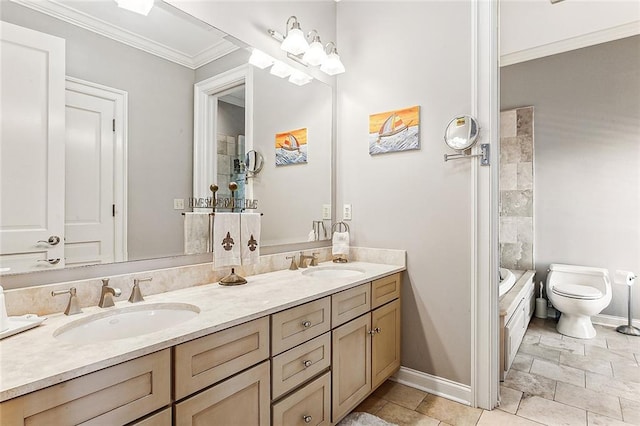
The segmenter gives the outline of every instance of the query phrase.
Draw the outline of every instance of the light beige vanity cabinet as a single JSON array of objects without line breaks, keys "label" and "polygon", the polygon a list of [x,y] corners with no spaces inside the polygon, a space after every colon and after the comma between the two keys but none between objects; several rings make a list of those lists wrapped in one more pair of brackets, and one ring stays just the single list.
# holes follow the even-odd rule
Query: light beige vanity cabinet
[{"label": "light beige vanity cabinet", "polygon": [[[400,368],[400,341],[401,337],[400,318],[400,273],[371,282],[371,305],[375,309],[332,330],[332,421],[337,422],[391,375]],[[334,298],[342,298],[339,292]]]},{"label": "light beige vanity cabinet", "polygon": [[400,277],[398,273],[256,319],[123,363],[0,403],[0,425],[62,425],[75,424],[157,426],[182,425],[264,426],[271,425],[330,425],[336,423],[400,367]]},{"label": "light beige vanity cabinet", "polygon": [[170,348],[94,372],[5,402],[0,405],[0,424],[13,426],[24,425],[73,425],[77,424],[98,425],[113,425],[129,423],[171,403],[171,365]]}]

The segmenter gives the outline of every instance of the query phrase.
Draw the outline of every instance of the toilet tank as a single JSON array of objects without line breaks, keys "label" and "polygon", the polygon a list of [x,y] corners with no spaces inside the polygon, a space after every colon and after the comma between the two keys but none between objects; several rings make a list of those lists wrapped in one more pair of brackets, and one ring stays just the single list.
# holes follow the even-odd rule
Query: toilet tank
[{"label": "toilet tank", "polygon": [[549,268],[549,272],[547,276],[547,287],[555,285],[557,283],[584,285],[591,286],[600,289],[605,294],[610,284],[609,273],[608,269],[573,265],[559,264],[551,264]]}]

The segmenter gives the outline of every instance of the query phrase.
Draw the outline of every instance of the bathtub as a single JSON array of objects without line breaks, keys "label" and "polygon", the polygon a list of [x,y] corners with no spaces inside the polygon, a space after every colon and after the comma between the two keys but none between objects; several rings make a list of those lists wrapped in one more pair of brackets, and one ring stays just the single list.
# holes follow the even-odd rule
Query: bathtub
[{"label": "bathtub", "polygon": [[508,269],[504,268],[500,268],[499,271],[500,282],[499,285],[499,297],[501,297],[507,292],[511,289],[516,282],[516,277],[512,271]]}]

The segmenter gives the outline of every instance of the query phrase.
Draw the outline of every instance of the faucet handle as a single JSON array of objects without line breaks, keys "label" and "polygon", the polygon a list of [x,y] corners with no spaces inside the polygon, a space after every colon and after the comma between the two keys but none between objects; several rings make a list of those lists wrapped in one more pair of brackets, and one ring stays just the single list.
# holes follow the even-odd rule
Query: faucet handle
[{"label": "faucet handle", "polygon": [[67,290],[62,290],[52,291],[51,294],[52,296],[56,296],[64,294],[68,294],[70,295],[68,303],[66,308],[64,312],[65,315],[72,315],[82,313],[82,311],[79,305],[78,300],[76,295],[77,291],[75,287],[72,287]]},{"label": "faucet handle", "polygon": [[291,263],[289,269],[292,270],[297,270],[298,268],[298,267],[295,261],[295,255],[286,257],[284,258],[287,260],[291,259]]},{"label": "faucet handle", "polygon": [[148,281],[152,281],[152,277],[145,277],[147,278],[134,279],[134,283],[133,285],[131,294],[128,300],[131,303],[135,303],[144,301],[140,288],[139,283],[142,282]]}]

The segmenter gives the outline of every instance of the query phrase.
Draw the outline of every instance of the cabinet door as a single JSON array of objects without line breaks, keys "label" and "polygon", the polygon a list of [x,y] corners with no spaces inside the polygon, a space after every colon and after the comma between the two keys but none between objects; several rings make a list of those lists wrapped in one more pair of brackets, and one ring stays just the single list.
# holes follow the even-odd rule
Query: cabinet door
[{"label": "cabinet door", "polygon": [[333,352],[332,357],[332,401],[333,405],[332,420],[335,422],[358,404],[371,390],[371,338],[370,329],[371,313],[368,313],[332,331]]},{"label": "cabinet door", "polygon": [[269,361],[265,362],[231,378],[175,405],[175,425],[180,426],[192,425],[197,426],[223,425],[228,426],[268,426],[270,422],[270,386]]},{"label": "cabinet door", "polygon": [[377,387],[396,371],[400,368],[401,342],[401,323],[400,300],[396,300],[377,309],[372,312],[372,329],[375,333],[372,339],[372,383],[373,389]]},{"label": "cabinet door", "polygon": [[330,397],[331,393],[330,382],[330,376],[328,372],[322,376],[288,396],[273,406],[273,426],[323,426],[331,424],[330,417]]}]

